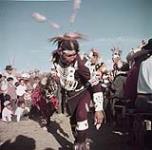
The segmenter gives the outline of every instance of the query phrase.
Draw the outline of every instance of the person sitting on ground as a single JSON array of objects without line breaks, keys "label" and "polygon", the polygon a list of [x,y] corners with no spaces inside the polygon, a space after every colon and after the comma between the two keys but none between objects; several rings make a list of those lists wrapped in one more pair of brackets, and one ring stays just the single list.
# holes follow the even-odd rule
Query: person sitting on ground
[{"label": "person sitting on ground", "polygon": [[12,120],[12,117],[13,113],[11,103],[10,101],[5,101],[4,104],[4,109],[2,111],[2,121],[9,122],[13,121]]},{"label": "person sitting on ground", "polygon": [[15,110],[15,114],[17,117],[17,122],[20,122],[21,118],[23,118],[23,117],[28,115],[29,111],[30,111],[28,107],[25,106],[25,102],[23,101],[19,101],[17,109]]}]

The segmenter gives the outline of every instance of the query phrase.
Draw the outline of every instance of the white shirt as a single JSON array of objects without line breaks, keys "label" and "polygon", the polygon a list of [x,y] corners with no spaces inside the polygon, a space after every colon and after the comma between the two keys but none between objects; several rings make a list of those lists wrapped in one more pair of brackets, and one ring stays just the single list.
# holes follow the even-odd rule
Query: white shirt
[{"label": "white shirt", "polygon": [[28,107],[23,108],[21,107],[17,107],[16,112],[15,110],[15,114],[17,117],[17,122],[19,122],[21,117],[22,116],[24,111],[28,111],[29,112],[30,111]]},{"label": "white shirt", "polygon": [[6,107],[5,106],[2,112],[2,120],[7,122],[8,121],[12,121],[12,116],[13,112]]},{"label": "white shirt", "polygon": [[7,92],[8,85],[6,80],[3,80],[1,83],[0,87],[2,91],[2,92],[6,94]]},{"label": "white shirt", "polygon": [[17,86],[16,90],[16,94],[19,96],[23,96],[26,92],[26,88],[27,90],[26,86],[18,85],[20,86]]},{"label": "white shirt", "polygon": [[140,68],[138,77],[137,90],[138,93],[148,94],[152,94],[152,56],[149,57],[149,58],[142,62]]}]

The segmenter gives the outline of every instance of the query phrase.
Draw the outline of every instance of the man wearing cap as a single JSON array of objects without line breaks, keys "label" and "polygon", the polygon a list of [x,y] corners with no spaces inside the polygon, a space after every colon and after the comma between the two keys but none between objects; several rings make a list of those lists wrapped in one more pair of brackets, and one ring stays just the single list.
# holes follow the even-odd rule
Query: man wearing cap
[{"label": "man wearing cap", "polygon": [[14,85],[17,81],[17,80],[14,73],[14,68],[10,65],[6,65],[4,75],[2,76],[6,76],[6,79],[10,77],[13,78],[13,83]]},{"label": "man wearing cap", "polygon": [[[52,38],[52,42],[57,43],[58,48],[57,49],[53,54],[53,62],[58,75],[61,86],[64,90],[64,100],[66,104],[68,113],[71,117],[70,118],[70,122],[72,131],[75,138],[74,150],[88,150],[90,149],[89,145],[87,141],[88,127],[88,121],[87,114],[91,98],[92,91],[92,86],[91,85],[88,81],[90,80],[91,75],[89,70],[81,59],[79,53],[79,45],[77,40],[82,38],[81,34],[75,33],[69,33],[58,37]],[[97,92],[101,92],[101,89],[96,88],[93,88],[96,92],[94,96],[95,110],[94,121],[95,119],[95,124],[97,127],[101,126],[101,125],[103,121],[103,98],[102,96],[97,94]]]}]

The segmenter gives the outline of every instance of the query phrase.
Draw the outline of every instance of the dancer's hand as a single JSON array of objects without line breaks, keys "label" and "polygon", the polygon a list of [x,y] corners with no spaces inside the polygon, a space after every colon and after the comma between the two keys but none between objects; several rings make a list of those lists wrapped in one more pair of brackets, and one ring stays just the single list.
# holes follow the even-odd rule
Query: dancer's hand
[{"label": "dancer's hand", "polygon": [[100,128],[102,123],[103,123],[104,115],[102,111],[97,111],[95,112],[94,121],[94,125],[95,125],[97,130]]}]

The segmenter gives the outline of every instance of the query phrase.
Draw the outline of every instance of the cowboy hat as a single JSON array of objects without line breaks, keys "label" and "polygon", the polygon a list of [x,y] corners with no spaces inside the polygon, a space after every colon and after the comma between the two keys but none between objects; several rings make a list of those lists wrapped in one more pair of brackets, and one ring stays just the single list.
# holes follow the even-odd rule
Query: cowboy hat
[{"label": "cowboy hat", "polygon": [[13,70],[13,67],[11,65],[7,65],[5,68],[5,70]]}]

